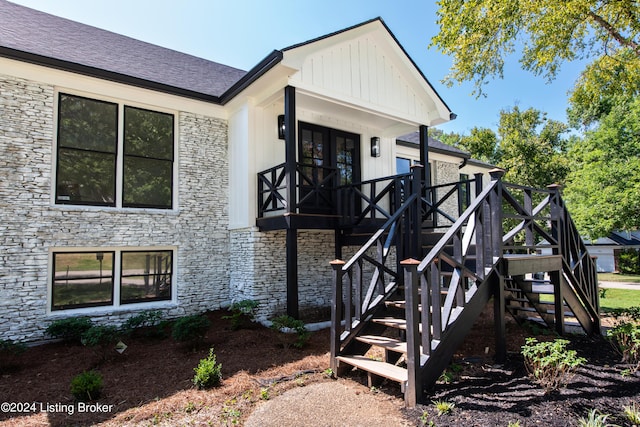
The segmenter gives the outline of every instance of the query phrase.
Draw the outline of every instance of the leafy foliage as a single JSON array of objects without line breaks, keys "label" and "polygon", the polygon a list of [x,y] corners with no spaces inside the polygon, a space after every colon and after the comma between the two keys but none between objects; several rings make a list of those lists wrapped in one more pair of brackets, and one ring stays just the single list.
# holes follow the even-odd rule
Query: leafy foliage
[{"label": "leafy foliage", "polygon": [[[283,315],[272,319],[271,318],[272,324],[271,328],[280,332],[287,332],[288,329],[296,333],[296,340],[291,344],[297,348],[303,348],[306,344],[311,334],[306,328],[303,321],[295,319],[292,317],[287,315]],[[286,347],[289,345],[287,341],[282,344]]]},{"label": "leafy foliage", "polygon": [[210,348],[208,357],[200,360],[198,366],[194,368],[195,374],[193,380],[194,385],[199,389],[206,389],[220,385],[222,380],[222,365],[216,362],[216,356],[213,352],[213,348]]},{"label": "leafy foliage", "polygon": [[455,403],[442,400],[437,400],[439,401],[432,401],[432,402],[435,406],[438,416],[447,415],[451,414],[451,413],[455,407]]},{"label": "leafy foliage", "polygon": [[229,309],[231,313],[230,315],[226,315],[221,318],[226,319],[231,319],[231,326],[233,330],[241,329],[244,324],[245,319],[253,321],[255,317],[256,309],[259,304],[257,301],[251,300],[244,300],[232,303]]},{"label": "leafy foliage", "polygon": [[144,330],[147,337],[164,337],[164,330],[165,322],[163,322],[163,313],[158,310],[147,310],[131,317],[121,326],[124,333],[129,334],[135,333],[136,330]]},{"label": "leafy foliage", "polygon": [[440,32],[431,41],[445,54],[453,56],[453,66],[446,83],[474,81],[477,95],[482,94],[482,87],[492,77],[502,77],[505,63],[514,54],[519,50],[522,68],[551,80],[556,76],[563,62],[583,58],[601,58],[622,51],[628,51],[637,58],[640,54],[639,40],[640,32],[639,20],[640,6],[635,2],[624,1],[604,2],[596,0],[570,0],[566,1],[546,0],[531,1],[527,0],[439,0],[437,13]]},{"label": "leafy foliage", "polygon": [[638,323],[630,321],[623,321],[607,331],[607,336],[614,348],[622,357],[622,362],[630,364],[632,372],[637,372],[640,368],[640,326]]},{"label": "leafy foliage", "polygon": [[534,381],[543,387],[546,393],[556,390],[567,385],[570,379],[577,368],[585,363],[586,359],[577,356],[576,351],[565,349],[569,341],[562,339],[546,342],[538,342],[536,338],[526,338],[526,344],[522,346],[522,354],[524,358],[525,367]]},{"label": "leafy foliage", "polygon": [[635,249],[627,249],[620,252],[618,260],[618,265],[619,269],[622,274],[640,274],[640,252]]},{"label": "leafy foliage", "polygon": [[73,317],[70,318],[55,320],[47,327],[45,332],[50,336],[56,338],[60,338],[67,342],[76,342],[80,343],[82,335],[94,325],[90,318],[86,317]]},{"label": "leafy foliage", "polygon": [[578,427],[614,427],[616,426],[607,422],[610,415],[601,413],[595,408],[590,410],[586,418],[580,418],[578,421]]},{"label": "leafy foliage", "polygon": [[97,371],[86,371],[74,377],[71,382],[71,394],[79,401],[95,400],[95,399],[99,398],[103,387],[103,378]]},{"label": "leafy foliage", "polygon": [[182,317],[176,320],[172,328],[172,336],[175,341],[180,342],[186,342],[190,343],[196,348],[202,341],[210,325],[209,319],[203,315],[192,315]]},{"label": "leafy foliage", "polygon": [[91,347],[97,355],[101,357],[102,360],[106,360],[110,351],[115,345],[119,339],[121,333],[115,326],[99,325],[97,326],[93,326],[82,334],[81,341],[84,346]]},{"label": "leafy foliage", "polygon": [[608,115],[604,117],[597,128],[586,133],[584,140],[571,146],[568,153],[571,165],[571,170],[567,178],[567,184],[564,194],[573,218],[581,232],[591,238],[603,237],[616,230],[632,230],[640,227],[640,212],[637,208],[640,204],[640,127],[640,98],[632,102],[616,105]]},{"label": "leafy foliage", "polygon": [[498,131],[500,138],[498,165],[506,170],[504,180],[512,183],[534,187],[543,188],[551,184],[564,182],[565,177],[569,170],[565,155],[568,142],[562,136],[567,130],[565,125],[557,121],[547,119],[545,113],[532,108],[522,111],[516,106],[511,109],[501,111]]}]

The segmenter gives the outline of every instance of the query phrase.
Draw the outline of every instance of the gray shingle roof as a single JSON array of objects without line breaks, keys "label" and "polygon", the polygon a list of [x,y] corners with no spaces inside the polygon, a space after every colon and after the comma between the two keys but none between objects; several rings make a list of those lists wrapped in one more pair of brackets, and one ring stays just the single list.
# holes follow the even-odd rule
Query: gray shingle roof
[{"label": "gray shingle roof", "polygon": [[[447,144],[445,144],[440,141],[430,137],[428,137],[428,145],[430,150],[439,151],[448,154],[454,155],[458,157],[465,158],[470,158],[470,154],[467,152]],[[412,144],[419,145],[420,141],[420,137],[418,132],[414,132],[409,134],[404,135],[397,138],[398,142],[403,143],[401,142]]]},{"label": "gray shingle roof", "polygon": [[245,75],[245,71],[144,42],[128,37],[45,13],[6,1],[0,0],[0,54],[7,56],[24,53],[28,55],[22,57],[36,62],[48,58],[57,61],[57,67],[80,65],[78,71],[94,69],[113,73],[114,77],[119,75],[206,95],[212,97],[219,97]]}]

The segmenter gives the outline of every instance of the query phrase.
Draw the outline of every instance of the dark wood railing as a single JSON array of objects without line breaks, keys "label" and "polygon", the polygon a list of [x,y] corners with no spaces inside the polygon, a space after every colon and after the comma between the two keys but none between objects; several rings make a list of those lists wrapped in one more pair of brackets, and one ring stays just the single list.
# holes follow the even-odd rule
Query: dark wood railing
[{"label": "dark wood railing", "polygon": [[[505,282],[500,262],[505,256],[519,253],[530,255],[546,249],[553,255],[561,255],[563,260],[562,282],[569,286],[565,295],[576,295],[581,305],[589,314],[591,326],[585,324],[585,330],[599,329],[597,282],[595,264],[587,252],[556,187],[541,190],[502,183],[503,170],[493,170],[491,182],[482,190],[476,189],[477,196],[458,218],[446,217],[452,223],[441,238],[422,260],[407,259],[402,262],[404,273],[402,278],[385,265],[392,245],[400,243],[401,229],[416,226],[415,218],[425,214],[440,215],[441,201],[425,204],[424,195],[411,182],[418,182],[418,173],[403,184],[411,189],[409,195],[379,231],[347,263],[337,260],[333,262],[334,278],[331,345],[332,364],[336,364],[335,357],[345,351],[373,315],[384,303],[398,282],[404,282],[408,380],[406,394],[414,404],[424,384],[433,384],[449,362],[453,349],[461,342],[465,328],[469,328],[492,295],[502,295],[498,288]],[[373,267],[368,284],[363,279],[365,261]],[[449,199],[456,191],[453,186],[445,192]],[[375,247],[377,256],[373,258],[368,255]],[[431,357],[435,351],[443,351],[436,357]],[[393,280],[385,283],[384,276]],[[411,228],[413,234],[421,233]]]}]

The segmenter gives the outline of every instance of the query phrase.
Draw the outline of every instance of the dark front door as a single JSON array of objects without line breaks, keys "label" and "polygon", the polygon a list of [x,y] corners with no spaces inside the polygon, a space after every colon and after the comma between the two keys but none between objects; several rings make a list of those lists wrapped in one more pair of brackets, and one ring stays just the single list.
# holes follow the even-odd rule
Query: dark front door
[{"label": "dark front door", "polygon": [[300,173],[298,177],[300,191],[299,195],[300,211],[305,213],[334,214],[336,197],[335,190],[338,186],[352,184],[360,181],[360,139],[359,135],[306,123],[299,123],[299,155]]}]

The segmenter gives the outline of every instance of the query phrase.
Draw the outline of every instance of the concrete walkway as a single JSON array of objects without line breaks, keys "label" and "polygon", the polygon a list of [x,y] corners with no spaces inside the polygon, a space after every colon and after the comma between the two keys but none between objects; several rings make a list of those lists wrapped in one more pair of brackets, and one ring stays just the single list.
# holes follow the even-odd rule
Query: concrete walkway
[{"label": "concrete walkway", "polygon": [[640,283],[617,282],[599,281],[599,287],[604,288],[625,289],[636,290],[640,290]]}]

